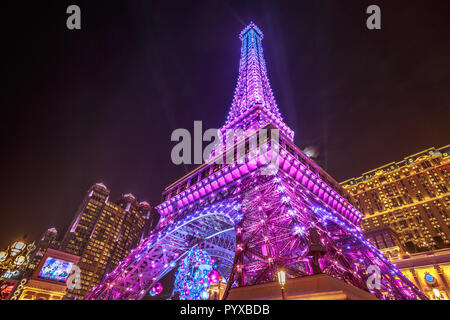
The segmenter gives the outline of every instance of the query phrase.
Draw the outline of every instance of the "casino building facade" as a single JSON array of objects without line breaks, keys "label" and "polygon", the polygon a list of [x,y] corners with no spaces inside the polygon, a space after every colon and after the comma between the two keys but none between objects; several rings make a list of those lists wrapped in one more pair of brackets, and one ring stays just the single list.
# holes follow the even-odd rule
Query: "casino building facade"
[{"label": "casino building facade", "polygon": [[62,300],[66,294],[68,286],[67,282],[69,281],[74,282],[69,278],[73,274],[74,268],[78,262],[80,257],[57,250],[48,248],[45,252],[40,262],[29,278],[27,277],[22,278],[9,298],[11,300]]},{"label": "casino building facade", "polygon": [[387,257],[423,292],[431,299],[449,299],[450,295],[450,159],[450,145],[436,149],[431,148],[405,158],[399,162],[394,162],[368,172],[357,178],[348,179],[340,184],[355,198],[358,209],[365,214],[361,226],[366,238],[370,241]]},{"label": "casino building facade", "polygon": [[364,232],[388,226],[395,230],[401,242],[409,253],[420,252],[443,248],[450,246],[450,145],[437,149],[431,148],[408,157],[399,162],[394,162],[368,172],[357,178],[353,178],[340,183],[355,198],[357,207],[365,214],[361,226]]}]

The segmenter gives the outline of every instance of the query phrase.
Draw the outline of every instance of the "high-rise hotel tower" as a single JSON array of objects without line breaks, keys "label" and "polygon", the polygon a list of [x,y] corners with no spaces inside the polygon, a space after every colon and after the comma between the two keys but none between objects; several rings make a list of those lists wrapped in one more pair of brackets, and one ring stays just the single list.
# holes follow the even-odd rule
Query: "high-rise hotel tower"
[{"label": "high-rise hotel tower", "polygon": [[[361,226],[365,233],[385,227],[390,227],[395,230],[406,250],[411,253],[433,249],[437,249],[450,246],[450,145],[436,149],[431,148],[405,158],[398,162],[393,162],[363,174],[359,177],[350,179],[340,183],[344,188],[349,191],[356,200],[356,204],[359,210],[365,214]],[[380,244],[383,240],[380,235],[377,240]]]},{"label": "high-rise hotel tower", "polygon": [[76,214],[62,242],[62,250],[81,257],[78,265],[81,271],[81,288],[70,290],[67,297],[71,299],[82,299],[96,285],[100,282],[106,272],[111,270],[135,248],[139,243],[150,222],[150,205],[145,201],[139,203],[132,194],[125,194],[116,202],[109,201],[110,192],[104,184],[98,183],[91,187]]}]

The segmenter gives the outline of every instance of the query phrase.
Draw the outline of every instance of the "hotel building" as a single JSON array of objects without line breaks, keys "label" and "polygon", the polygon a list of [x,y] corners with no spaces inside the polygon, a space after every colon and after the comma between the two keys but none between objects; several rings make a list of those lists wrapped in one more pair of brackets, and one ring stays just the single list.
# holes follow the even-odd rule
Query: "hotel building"
[{"label": "hotel building", "polygon": [[395,230],[401,242],[409,253],[419,252],[442,248],[450,246],[450,149],[450,145],[437,149],[431,148],[406,158],[399,162],[394,162],[368,172],[357,178],[353,178],[340,183],[344,188],[348,190],[355,199],[357,207],[365,214],[361,226],[364,232],[388,226]]},{"label": "hotel building", "polygon": [[64,251],[81,257],[78,265],[81,271],[81,289],[70,289],[66,299],[83,299],[91,289],[101,281],[104,275],[110,271],[138,245],[151,219],[151,208],[147,202],[138,202],[132,194],[125,194],[116,202],[109,201],[110,192],[104,184],[98,183],[90,188],[75,217],[63,239],[61,249]]},{"label": "hotel building", "polygon": [[450,175],[450,145],[437,149],[431,148],[408,157],[399,162],[394,162],[368,172],[357,178],[353,178],[340,183],[344,188],[350,192],[355,199],[357,206],[365,215],[362,221],[361,226],[367,239],[371,241],[383,254],[396,264],[397,268],[431,299],[450,299]]},{"label": "hotel building", "polygon": [[71,277],[78,262],[80,257],[61,251],[48,248],[45,251],[41,260],[30,276],[23,277],[10,295],[9,300],[62,300],[68,289],[68,282],[72,282]]}]

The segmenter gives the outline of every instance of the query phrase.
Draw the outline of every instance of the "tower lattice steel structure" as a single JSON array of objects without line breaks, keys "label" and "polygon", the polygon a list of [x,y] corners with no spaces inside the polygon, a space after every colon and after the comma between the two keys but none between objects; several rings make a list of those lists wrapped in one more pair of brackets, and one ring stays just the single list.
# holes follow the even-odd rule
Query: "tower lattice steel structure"
[{"label": "tower lattice steel structure", "polygon": [[[218,263],[218,270],[227,281],[226,298],[231,288],[275,281],[277,269],[283,268],[289,277],[300,277],[320,273],[328,274],[369,292],[381,299],[427,299],[424,295],[370,243],[364,239],[359,224],[363,216],[352,204],[353,200],[327,173],[300,151],[293,142],[294,132],[284,123],[277,106],[269,82],[261,43],[264,33],[251,22],[240,34],[242,45],[238,80],[232,105],[226,123],[220,130],[223,135],[230,130],[239,131],[230,148],[215,148],[207,162],[164,190],[162,203],[156,207],[162,217],[153,232],[90,293],[87,299],[142,299],[153,285],[178,265],[190,248],[197,247],[207,251]],[[380,286],[369,289],[366,284],[373,268],[380,270]],[[270,134],[262,135],[261,132],[277,133],[277,140]]]}]

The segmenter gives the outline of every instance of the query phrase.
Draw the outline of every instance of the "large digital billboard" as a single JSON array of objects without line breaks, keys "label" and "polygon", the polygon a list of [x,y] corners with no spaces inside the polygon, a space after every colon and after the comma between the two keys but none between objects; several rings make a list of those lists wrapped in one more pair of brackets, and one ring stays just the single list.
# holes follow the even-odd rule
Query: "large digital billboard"
[{"label": "large digital billboard", "polygon": [[40,271],[39,272],[38,277],[44,279],[60,282],[65,282],[70,274],[74,263],[63,260],[51,257],[47,257],[47,258]]}]

